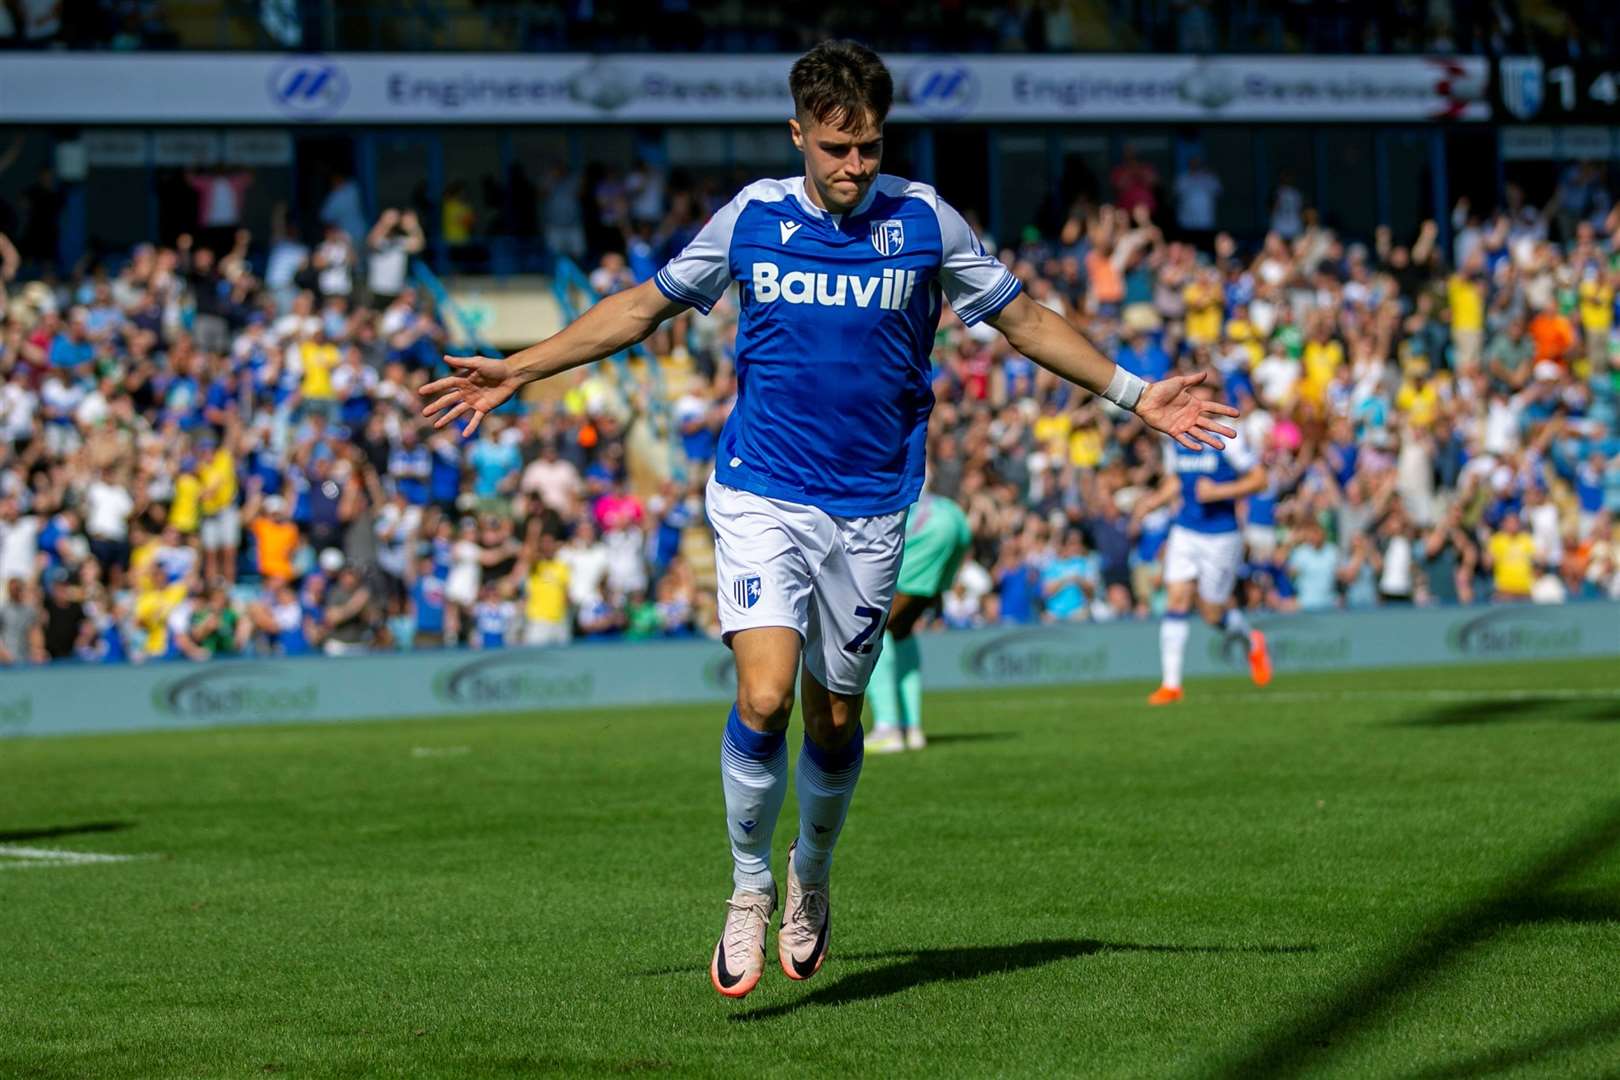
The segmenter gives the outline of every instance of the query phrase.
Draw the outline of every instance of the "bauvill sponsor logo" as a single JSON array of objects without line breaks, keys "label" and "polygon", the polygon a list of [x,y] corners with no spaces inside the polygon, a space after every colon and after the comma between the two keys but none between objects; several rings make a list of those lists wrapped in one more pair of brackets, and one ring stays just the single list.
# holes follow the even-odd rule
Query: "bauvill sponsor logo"
[{"label": "bauvill sponsor logo", "polygon": [[222,664],[181,678],[160,682],[151,693],[154,709],[165,715],[198,719],[225,720],[244,718],[297,718],[312,715],[318,706],[318,688],[315,684],[289,679],[285,668],[255,664]]},{"label": "bauvill sponsor logo", "polygon": [[526,650],[499,654],[463,663],[442,672],[434,679],[433,692],[441,701],[462,705],[493,705],[527,704],[543,705],[586,703],[594,697],[595,677],[590,671],[556,670],[558,660],[546,654]]},{"label": "bauvill sponsor logo", "polygon": [[[779,301],[792,305],[814,304],[818,306],[870,308],[903,310],[910,302],[918,281],[918,271],[885,267],[880,275],[833,274],[795,270],[784,273],[777,263],[761,261],[752,264],[751,275],[752,297],[758,303],[767,304]],[[878,250],[886,256],[891,252]],[[874,247],[880,242],[874,237]]]},{"label": "bauvill sponsor logo", "polygon": [[9,700],[0,700],[0,735],[23,733],[32,723],[32,697],[23,697]]},{"label": "bauvill sponsor logo", "polygon": [[1533,608],[1510,608],[1495,610],[1466,619],[1452,626],[1447,635],[1447,646],[1455,653],[1471,656],[1514,657],[1569,654],[1579,651],[1582,639],[1581,627],[1559,611]]},{"label": "bauvill sponsor logo", "polygon": [[1104,676],[1110,668],[1108,647],[1103,643],[1084,648],[1076,646],[1077,637],[1072,631],[1056,628],[1038,628],[1006,633],[964,653],[961,662],[963,673],[971,677],[989,681],[1024,682],[1052,682],[1091,679]]},{"label": "bauvill sponsor logo", "polygon": [[[1333,666],[1349,663],[1353,657],[1352,638],[1330,619],[1319,619],[1308,616],[1294,616],[1283,620],[1257,622],[1255,626],[1264,633],[1273,664],[1279,669]],[[1212,634],[1209,649],[1211,658],[1230,667],[1247,670],[1247,643],[1234,639],[1228,640],[1224,634]]]}]

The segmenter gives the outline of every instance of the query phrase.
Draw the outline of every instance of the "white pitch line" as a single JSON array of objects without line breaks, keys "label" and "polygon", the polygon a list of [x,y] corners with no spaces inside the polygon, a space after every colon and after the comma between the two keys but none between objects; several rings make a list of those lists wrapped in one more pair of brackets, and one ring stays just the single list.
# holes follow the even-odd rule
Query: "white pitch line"
[{"label": "white pitch line", "polygon": [[21,869],[51,866],[64,866],[119,863],[155,857],[151,855],[127,854],[113,854],[29,847],[18,845],[0,845],[0,860],[18,860],[14,861],[0,861],[0,869]]},{"label": "white pitch line", "polygon": [[470,746],[450,746],[448,747],[413,747],[412,756],[418,758],[462,756],[471,752]]},{"label": "white pitch line", "polygon": [[[1423,690],[1390,690],[1356,689],[1310,691],[1264,690],[1197,693],[1196,703],[1313,702],[1360,700],[1465,701],[1620,700],[1620,688],[1575,689],[1565,688],[1531,689],[1520,688],[1482,689],[1431,688]],[[1138,697],[1087,698],[1080,694],[1069,696],[1047,696],[988,703],[992,709],[1026,709],[1033,706],[1064,705],[1105,705],[1142,704],[1145,699]]]},{"label": "white pitch line", "polygon": [[1255,701],[1396,700],[1458,701],[1487,700],[1492,701],[1595,700],[1620,698],[1620,689],[1580,689],[1552,688],[1543,690],[1527,689],[1455,689],[1435,688],[1424,690],[1366,690],[1280,691],[1260,690],[1209,694],[1211,700]]}]

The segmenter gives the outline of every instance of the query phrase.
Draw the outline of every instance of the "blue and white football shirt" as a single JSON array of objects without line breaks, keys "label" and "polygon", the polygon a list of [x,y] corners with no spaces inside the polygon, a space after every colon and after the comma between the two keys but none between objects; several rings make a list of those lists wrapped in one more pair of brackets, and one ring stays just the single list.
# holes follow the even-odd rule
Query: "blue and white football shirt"
[{"label": "blue and white football shirt", "polygon": [[1257,465],[1257,459],[1240,437],[1226,440],[1223,450],[1206,447],[1199,451],[1188,450],[1173,440],[1166,440],[1165,467],[1177,475],[1181,486],[1181,504],[1174,523],[1180,527],[1207,534],[1234,533],[1239,529],[1236,499],[1204,503],[1199,502],[1196,495],[1197,482],[1204,477],[1218,483],[1229,483],[1246,475]]},{"label": "blue and white football shirt", "polygon": [[715,474],[720,483],[756,494],[815,506],[838,517],[857,517],[892,513],[915,503],[923,485],[926,424],[933,405],[929,359],[944,297],[970,326],[1001,311],[1021,290],[1017,279],[983,248],[961,217],[928,185],[880,174],[859,206],[847,215],[831,214],[809,200],[803,177],[755,182],[719,211],[684,250],[660,270],[654,280],[665,296],[707,313],[733,281],[740,282],[741,312],[737,343],[738,401],[720,436]]}]

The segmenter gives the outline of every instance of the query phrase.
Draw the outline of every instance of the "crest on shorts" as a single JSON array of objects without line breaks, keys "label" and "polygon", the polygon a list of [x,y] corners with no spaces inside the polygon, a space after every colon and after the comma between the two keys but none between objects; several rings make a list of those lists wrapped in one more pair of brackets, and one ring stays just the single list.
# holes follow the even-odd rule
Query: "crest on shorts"
[{"label": "crest on shorts", "polygon": [[903,223],[895,218],[886,220],[873,222],[870,227],[870,237],[872,245],[879,255],[887,257],[897,254],[903,249],[904,235]]},{"label": "crest on shorts", "polygon": [[748,575],[735,578],[733,584],[733,592],[734,598],[738,605],[746,609],[755,605],[762,594],[762,581],[760,575]]}]

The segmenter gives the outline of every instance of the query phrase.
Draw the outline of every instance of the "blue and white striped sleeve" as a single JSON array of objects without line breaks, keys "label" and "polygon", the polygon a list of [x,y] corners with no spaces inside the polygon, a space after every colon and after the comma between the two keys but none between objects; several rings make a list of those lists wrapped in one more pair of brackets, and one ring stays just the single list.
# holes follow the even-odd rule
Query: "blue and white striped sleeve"
[{"label": "blue and white striped sleeve", "polygon": [[748,198],[740,195],[715,213],[686,247],[659,270],[654,279],[659,290],[672,301],[689,305],[707,315],[731,283],[729,251],[736,222]]},{"label": "blue and white striped sleeve", "polygon": [[953,309],[964,324],[973,325],[997,314],[1020,292],[1021,286],[1016,277],[991,254],[987,253],[977,237],[957,211],[941,199],[935,203],[942,244],[941,286]]}]

